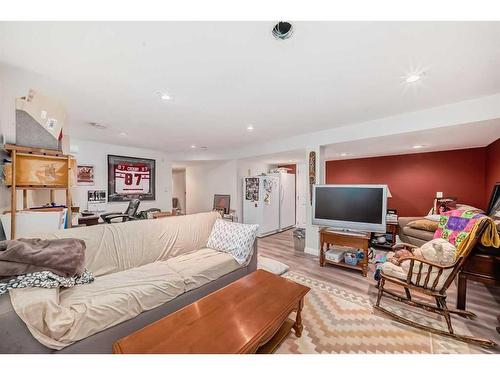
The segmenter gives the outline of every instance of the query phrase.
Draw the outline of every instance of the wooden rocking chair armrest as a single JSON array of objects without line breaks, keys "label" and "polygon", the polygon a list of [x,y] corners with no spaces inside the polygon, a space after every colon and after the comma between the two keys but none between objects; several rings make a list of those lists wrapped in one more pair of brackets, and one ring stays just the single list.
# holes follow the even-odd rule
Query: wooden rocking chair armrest
[{"label": "wooden rocking chair armrest", "polygon": [[434,268],[440,268],[444,270],[447,269],[455,267],[456,262],[450,265],[446,266],[421,258],[417,257],[405,257],[397,261],[399,266],[404,261],[409,261],[414,260],[415,264],[418,262],[425,264]]},{"label": "wooden rocking chair armrest", "polygon": [[392,248],[392,250],[396,250],[405,249],[410,250],[410,251],[416,248],[418,248],[418,246],[407,243],[396,243]]}]

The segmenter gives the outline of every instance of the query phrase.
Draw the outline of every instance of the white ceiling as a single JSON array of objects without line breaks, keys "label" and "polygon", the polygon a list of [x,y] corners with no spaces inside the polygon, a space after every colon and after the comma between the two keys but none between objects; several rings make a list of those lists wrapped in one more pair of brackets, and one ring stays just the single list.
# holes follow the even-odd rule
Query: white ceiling
[{"label": "white ceiling", "polygon": [[254,162],[258,162],[272,165],[289,164],[293,164],[300,163],[305,161],[306,151],[305,149],[296,149],[298,150],[293,150],[282,152],[257,156],[248,158],[244,158],[243,160]]},{"label": "white ceiling", "polygon": [[[450,127],[446,127],[382,137],[372,138],[356,141],[339,143],[332,145],[328,145],[324,147],[324,159],[328,160],[349,159],[390,155],[418,153],[449,150],[487,146],[500,137],[500,119],[491,120]],[[417,145],[424,146],[424,147],[416,149],[412,147]],[[344,153],[348,155],[341,155]]]},{"label": "white ceiling", "polygon": [[[500,138],[500,119],[496,119],[455,126],[438,128],[381,137],[375,137],[359,140],[332,144],[324,146],[323,160],[340,160],[382,156],[419,153],[460,149],[486,146]],[[306,149],[297,149],[288,151],[245,158],[246,160],[271,164],[305,163],[306,159]],[[417,145],[425,146],[417,149],[412,147]]]},{"label": "white ceiling", "polygon": [[[31,87],[60,98],[67,107],[69,118],[68,134],[84,139],[158,149],[168,152],[185,151],[195,144],[214,150],[232,149],[286,136],[292,136],[446,104],[500,92],[500,22],[296,22],[294,36],[286,41],[276,41],[271,34],[272,22],[0,22],[0,62],[35,73]],[[410,87],[403,83],[402,76],[415,69],[425,69],[425,79]],[[164,103],[155,95],[159,91],[168,91],[175,99]],[[100,131],[88,127],[90,120],[108,125],[108,130]],[[250,134],[245,129],[250,122],[256,130]],[[119,132],[128,132],[128,137],[117,137]]]}]

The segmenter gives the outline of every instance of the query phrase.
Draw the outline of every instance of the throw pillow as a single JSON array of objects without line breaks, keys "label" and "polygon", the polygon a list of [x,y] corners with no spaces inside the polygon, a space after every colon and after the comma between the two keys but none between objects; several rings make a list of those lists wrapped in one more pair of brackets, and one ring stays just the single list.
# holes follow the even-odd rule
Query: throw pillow
[{"label": "throw pillow", "polygon": [[283,274],[289,270],[289,266],[285,264],[274,259],[269,258],[259,255],[258,256],[258,264],[257,268],[260,269],[270,272],[274,274],[279,275]]},{"label": "throw pillow", "polygon": [[425,219],[433,221],[438,222],[440,221],[440,217],[442,217],[438,214],[430,214],[426,216],[425,215]]},{"label": "throw pillow", "polygon": [[484,214],[484,211],[476,207],[464,204],[457,204],[457,209],[461,210],[474,211],[475,213],[479,213]]},{"label": "throw pillow", "polygon": [[213,227],[207,243],[207,247],[216,250],[231,254],[239,264],[244,264],[249,258],[252,252],[253,246],[259,226],[255,224],[245,224],[230,222],[223,220],[217,219]]},{"label": "throw pillow", "polygon": [[438,222],[436,221],[425,219],[418,219],[420,220],[415,220],[408,223],[407,226],[411,227],[411,228],[434,232],[437,230],[438,226]]},{"label": "throw pillow", "polygon": [[454,210],[446,212],[441,215],[439,226],[434,235],[434,238],[443,238],[458,248],[461,242],[466,239],[476,223],[476,222],[484,216],[473,211]]},{"label": "throw pillow", "polygon": [[421,255],[426,260],[446,266],[453,264],[455,260],[456,251],[457,251],[456,247],[450,243],[446,240],[441,238],[436,238],[424,244],[419,248],[415,250],[418,250],[415,255],[417,256]]}]

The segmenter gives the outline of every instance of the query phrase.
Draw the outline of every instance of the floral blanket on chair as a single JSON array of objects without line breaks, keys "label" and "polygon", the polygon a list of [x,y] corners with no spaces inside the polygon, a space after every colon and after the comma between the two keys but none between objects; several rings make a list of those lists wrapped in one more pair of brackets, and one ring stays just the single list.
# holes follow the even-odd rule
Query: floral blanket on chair
[{"label": "floral blanket on chair", "polygon": [[439,225],[435,233],[433,238],[443,238],[458,248],[461,242],[467,238],[473,229],[476,223],[484,217],[484,215],[478,213],[473,210],[452,210],[441,214]]}]

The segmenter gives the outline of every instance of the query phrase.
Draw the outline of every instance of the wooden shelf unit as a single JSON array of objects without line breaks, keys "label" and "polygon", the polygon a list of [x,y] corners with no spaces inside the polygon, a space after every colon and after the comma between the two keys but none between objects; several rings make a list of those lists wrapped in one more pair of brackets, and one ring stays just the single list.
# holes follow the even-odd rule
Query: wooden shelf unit
[{"label": "wooden shelf unit", "polygon": [[[66,190],[66,206],[68,209],[69,220],[67,220],[68,227],[71,227],[71,190],[71,156],[65,155],[60,151],[47,149],[35,148],[10,144],[5,144],[5,150],[10,154],[12,166],[11,179],[11,184],[7,186],[11,187],[11,239],[15,239],[16,231],[17,190],[23,190],[23,208],[27,210],[27,191],[32,190],[50,190],[51,201],[54,201],[54,190]],[[61,162],[63,162],[62,167],[62,174],[58,179],[57,183],[49,184],[38,181],[32,181],[28,184],[25,180],[30,177],[26,176],[26,164],[29,164],[30,160],[34,162],[42,160],[47,161],[52,161],[60,165],[59,170],[61,170]],[[20,169],[21,165],[25,168]]]}]

